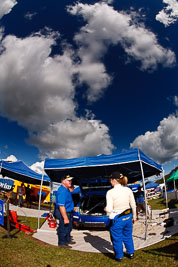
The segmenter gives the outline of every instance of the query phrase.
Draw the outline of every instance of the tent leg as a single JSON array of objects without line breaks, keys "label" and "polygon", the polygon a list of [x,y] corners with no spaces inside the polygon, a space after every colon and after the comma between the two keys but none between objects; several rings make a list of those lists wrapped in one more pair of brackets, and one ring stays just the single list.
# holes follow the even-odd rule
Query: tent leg
[{"label": "tent leg", "polygon": [[146,192],[145,181],[143,167],[142,162],[140,158],[140,152],[139,155],[140,167],[141,171],[143,184],[144,193],[145,205],[145,240],[147,240],[148,234],[148,226],[147,211],[148,213],[147,200]]},{"label": "tent leg", "polygon": [[51,198],[53,187],[53,183],[54,182],[50,181],[50,213],[52,210],[52,204],[51,206],[52,202],[51,204]]},{"label": "tent leg", "polygon": [[166,204],[166,208],[168,208],[168,204],[167,191],[165,179],[165,176],[164,169],[162,169],[163,171],[163,178],[165,190],[165,194]]},{"label": "tent leg", "polygon": [[176,183],[174,179],[173,184],[174,182],[174,187],[175,197],[176,201],[178,199],[176,187]]},{"label": "tent leg", "polygon": [[40,227],[40,207],[41,199],[42,187],[44,175],[44,174],[43,172],[42,176],[40,188],[40,193],[39,200],[39,204],[38,211],[39,209],[38,216],[38,230]]},{"label": "tent leg", "polygon": [[10,234],[10,223],[9,214],[10,216],[9,209],[9,199],[7,199],[6,202],[6,209],[7,223],[7,235],[6,235],[1,238],[10,238],[14,237],[14,236]]}]

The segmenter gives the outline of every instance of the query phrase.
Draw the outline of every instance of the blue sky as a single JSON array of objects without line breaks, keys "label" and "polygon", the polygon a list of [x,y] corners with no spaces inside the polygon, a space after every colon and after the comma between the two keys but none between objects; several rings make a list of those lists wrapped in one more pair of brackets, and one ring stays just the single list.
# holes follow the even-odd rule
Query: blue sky
[{"label": "blue sky", "polygon": [[149,1],[107,0],[103,1],[35,0],[2,0],[0,4],[0,123],[1,127],[0,136],[0,158],[4,159],[12,155],[30,165],[43,160],[47,157],[54,158],[66,158],[115,153],[137,147],[156,161],[164,165],[167,173],[178,164],[178,69],[177,65],[178,45],[177,27],[178,13],[178,1],[174,0]]}]

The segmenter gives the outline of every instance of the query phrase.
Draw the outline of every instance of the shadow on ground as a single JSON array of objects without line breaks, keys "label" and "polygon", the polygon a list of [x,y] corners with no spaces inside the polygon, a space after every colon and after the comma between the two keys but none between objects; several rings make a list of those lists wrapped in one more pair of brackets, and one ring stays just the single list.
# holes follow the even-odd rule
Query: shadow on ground
[{"label": "shadow on ground", "polygon": [[178,260],[178,252],[177,254],[178,248],[178,243],[176,238],[174,237],[178,236],[178,234],[175,235],[168,239],[170,240],[174,240],[177,241],[173,244],[168,245],[160,248],[158,248],[147,250],[143,250],[144,253],[152,254],[153,255],[158,256],[171,257],[175,259],[173,260]]},{"label": "shadow on ground", "polygon": [[90,233],[86,232],[84,232],[85,236],[84,237],[85,242],[87,243],[87,242],[91,244],[91,246],[92,246],[98,250],[102,253],[104,254],[109,253],[111,252],[109,251],[113,249],[113,248],[110,242],[100,237],[95,235],[91,235]]}]

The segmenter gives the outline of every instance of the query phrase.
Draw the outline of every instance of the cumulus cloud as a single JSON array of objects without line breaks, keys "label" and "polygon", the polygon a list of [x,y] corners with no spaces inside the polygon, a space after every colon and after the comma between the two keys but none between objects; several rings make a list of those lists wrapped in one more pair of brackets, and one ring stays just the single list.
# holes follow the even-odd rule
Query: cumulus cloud
[{"label": "cumulus cloud", "polygon": [[38,125],[38,130],[45,128],[51,123],[55,123],[68,117],[71,118],[75,111],[76,106],[73,100],[74,94],[74,87],[72,83],[73,68],[70,51],[66,48],[62,55],[58,55],[53,58],[49,56],[51,52],[51,46],[55,44],[55,41],[52,35],[47,36],[39,35],[32,36],[22,39],[9,35],[2,40],[2,46],[4,50],[0,57],[0,97],[1,113],[10,118],[18,121],[20,125],[27,127],[31,131],[36,131]]},{"label": "cumulus cloud", "polygon": [[0,0],[0,19],[5,15],[11,12],[12,8],[17,4],[17,1],[15,0]]},{"label": "cumulus cloud", "polygon": [[114,147],[111,143],[108,127],[100,121],[94,120],[87,120],[83,118],[76,118],[74,121],[70,120],[62,121],[51,126],[38,134],[31,137],[31,141],[33,144],[37,144],[41,152],[41,154],[47,157],[58,158],[58,157],[67,158],[96,155],[102,153],[106,154],[110,154]]},{"label": "cumulus cloud", "polygon": [[163,3],[167,5],[167,6],[163,8],[164,9],[160,11],[156,16],[156,20],[164,24],[166,28],[168,26],[169,26],[177,21],[178,17],[178,4],[177,0],[163,0]]},{"label": "cumulus cloud", "polygon": [[[75,41],[80,47],[78,54],[81,60],[79,68],[80,68],[79,78],[81,83],[84,82],[89,85],[88,99],[92,101],[97,100],[97,97],[102,95],[104,91],[103,89],[111,82],[111,77],[107,75],[104,65],[100,62],[107,51],[109,46],[114,45],[121,45],[127,54],[129,59],[133,59],[140,62],[140,69],[152,71],[156,69],[159,64],[165,67],[173,67],[176,61],[174,52],[169,49],[164,48],[159,44],[155,34],[145,28],[143,24],[138,22],[137,19],[136,12],[127,13],[115,11],[113,7],[102,2],[91,5],[79,3],[73,6],[68,6],[68,11],[73,15],[83,16],[81,17],[88,23],[81,28],[79,32],[75,36]],[[92,76],[94,80],[98,77],[100,82],[102,81],[103,85],[93,89],[92,85]],[[90,71],[88,72],[93,66],[97,66],[98,71],[90,75]],[[100,67],[98,69],[98,62]]]},{"label": "cumulus cloud", "polygon": [[105,3],[98,3],[94,5],[86,5],[79,3],[75,5],[68,7],[68,12],[77,16],[82,16],[86,23],[73,38],[78,48],[74,51],[72,47],[60,40],[62,48],[62,52],[53,56],[51,54],[53,46],[57,45],[57,39],[60,35],[49,30],[43,34],[39,32],[25,38],[17,38],[16,36],[10,35],[3,37],[0,44],[0,114],[18,122],[18,124],[26,128],[29,134],[29,142],[39,148],[41,158],[47,157],[61,157],[65,158],[94,155],[102,153],[107,154],[111,153],[114,148],[111,141],[108,127],[99,120],[95,120],[93,115],[90,116],[78,117],[78,105],[75,94],[75,85],[86,83],[89,89],[87,93],[88,100],[91,102],[98,100],[103,94],[106,87],[111,83],[112,79],[102,62],[102,60],[110,45],[121,45],[124,49],[128,56],[140,61],[142,70],[155,70],[160,63],[165,67],[171,67],[175,62],[175,56],[173,52],[160,46],[157,41],[155,35],[136,22],[135,17],[132,21],[132,14],[127,14],[123,12],[117,12],[110,6]]},{"label": "cumulus cloud", "polygon": [[40,161],[42,162],[36,162],[30,166],[31,169],[36,172],[40,174],[43,174],[44,172],[44,161]]},{"label": "cumulus cloud", "polygon": [[67,45],[63,45],[63,53],[50,57],[52,46],[56,44],[56,36],[59,36],[49,31],[47,35],[43,35],[39,33],[22,39],[11,35],[5,36],[1,43],[0,66],[0,114],[14,120],[27,129],[29,133],[29,142],[39,148],[42,157],[71,157],[83,155],[94,155],[100,153],[110,153],[113,148],[110,138],[107,126],[96,120],[89,120],[88,116],[79,119],[76,114],[77,104],[75,101],[75,85],[73,81],[73,77],[78,67],[73,59],[73,50]]},{"label": "cumulus cloud", "polygon": [[177,108],[178,106],[178,96],[174,96],[173,101],[174,99],[174,104]]},{"label": "cumulus cloud", "polygon": [[8,156],[7,158],[3,159],[3,160],[11,162],[15,162],[19,160],[13,155]]},{"label": "cumulus cloud", "polygon": [[113,0],[102,0],[102,2],[106,2],[107,4],[111,4],[115,1]]},{"label": "cumulus cloud", "polygon": [[131,144],[131,148],[138,148],[140,149],[146,154],[152,158],[156,161],[161,163],[162,164],[166,163],[174,159],[178,159],[178,118],[177,114],[175,115],[171,115],[167,118],[164,118],[160,123],[156,131],[151,132],[149,131],[147,132],[143,135],[138,136]]}]

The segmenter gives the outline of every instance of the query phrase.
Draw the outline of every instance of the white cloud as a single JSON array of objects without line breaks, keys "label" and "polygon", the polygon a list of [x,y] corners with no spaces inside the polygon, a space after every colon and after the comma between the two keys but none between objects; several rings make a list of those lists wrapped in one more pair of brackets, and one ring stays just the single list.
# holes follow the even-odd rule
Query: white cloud
[{"label": "white cloud", "polygon": [[63,51],[60,55],[50,56],[52,46],[55,45],[55,34],[50,32],[45,36],[40,33],[21,39],[11,35],[5,37],[2,41],[0,59],[0,113],[8,118],[17,122],[28,130],[30,136],[29,141],[38,147],[43,158],[46,156],[55,157],[72,157],[82,155],[94,155],[100,153],[111,153],[113,146],[111,142],[107,126],[96,120],[90,121],[87,116],[82,118],[76,118],[77,103],[75,101],[75,85],[73,82],[73,77],[80,65],[76,65],[73,61],[73,51],[66,45],[63,46]]},{"label": "white cloud", "polygon": [[5,15],[11,12],[12,8],[17,4],[17,1],[15,0],[0,0],[0,19]]},{"label": "white cloud", "polygon": [[[156,69],[159,64],[165,67],[170,67],[174,66],[176,61],[174,52],[169,49],[163,48],[159,43],[155,35],[144,27],[143,23],[138,24],[136,12],[131,12],[130,14],[114,10],[112,6],[110,6],[105,3],[97,3],[93,5],[79,3],[68,7],[68,11],[73,15],[80,15],[88,23],[81,28],[79,32],[75,36],[75,41],[80,47],[78,54],[81,60],[79,68],[80,68],[79,79],[81,83],[84,82],[89,86],[88,99],[91,101],[97,100],[103,93],[105,88],[111,81],[111,77],[107,74],[104,65],[100,62],[106,53],[109,46],[114,45],[121,45],[130,59],[133,59],[139,61],[141,70],[147,70],[152,71]],[[92,76],[94,81],[98,78],[100,82],[98,88],[93,88]],[[100,69],[97,67],[98,71],[93,72],[87,71],[98,65],[99,62]]]},{"label": "white cloud", "polygon": [[100,2],[105,2],[109,4],[111,4],[115,1],[113,0],[103,0]]},{"label": "white cloud", "polygon": [[30,166],[31,169],[36,172],[40,174],[43,174],[44,172],[44,161],[40,161],[42,162],[36,162]]},{"label": "white cloud", "polygon": [[35,15],[36,17],[37,13],[37,12],[32,13],[28,12],[23,16],[28,20],[32,20]]},{"label": "white cloud", "polygon": [[3,160],[11,162],[15,162],[19,160],[13,155],[8,156],[5,160],[4,158]]},{"label": "white cloud", "polygon": [[161,10],[156,16],[156,20],[159,21],[165,25],[165,27],[169,26],[174,23],[178,20],[178,1],[176,0],[163,0],[163,3],[168,5],[162,9],[164,10]]},{"label": "white cloud", "polygon": [[152,132],[148,131],[143,135],[138,136],[131,144],[131,148],[138,148],[140,149],[146,154],[152,158],[156,161],[161,163],[162,164],[178,158],[178,116],[176,115],[171,115],[167,118],[164,118],[160,123],[156,131]]},{"label": "white cloud", "polygon": [[174,104],[177,108],[178,106],[178,96],[174,96],[173,101],[174,99]]},{"label": "white cloud", "polygon": [[89,87],[89,89],[87,93],[87,98],[89,102],[94,102],[101,98],[103,95],[105,90],[109,85],[111,81],[111,77],[106,73],[105,65],[100,62],[93,62],[89,59],[88,55],[83,55],[81,56],[82,60],[82,63],[78,65],[77,69],[79,74],[79,78],[81,85],[84,81]]},{"label": "white cloud", "polygon": [[122,45],[128,55],[141,62],[141,69],[145,70],[156,69],[157,65],[161,64],[166,67],[171,67],[175,62],[175,54],[170,50],[165,49],[158,44],[155,35],[133,20],[131,15],[116,11],[105,3],[98,3],[94,5],[77,4],[67,9],[74,15],[81,15],[87,23],[75,36],[75,41],[79,48],[75,51],[61,40],[63,44],[63,51],[55,56],[51,56],[52,46],[56,44],[56,39],[59,35],[49,30],[47,34],[37,33],[25,38],[18,38],[12,35],[7,36],[2,39],[0,49],[0,114],[18,122],[19,124],[27,129],[29,133],[29,142],[38,147],[42,158],[47,157],[62,157],[64,158],[95,155],[101,153],[110,154],[114,146],[112,145],[108,127],[100,121],[86,115],[84,118],[77,117],[78,105],[75,98],[75,82],[74,75],[78,75],[79,82],[88,84],[89,89],[87,95],[89,101],[95,101],[103,95],[105,89],[111,82],[111,77],[107,72],[102,60],[110,45]]},{"label": "white cloud", "polygon": [[55,42],[52,35],[46,37],[41,35],[33,36],[22,39],[9,35],[3,39],[2,44],[4,51],[0,56],[0,109],[7,117],[18,121],[20,125],[27,127],[31,131],[36,131],[38,125],[38,130],[45,128],[51,123],[54,123],[72,116],[75,115],[75,110],[76,106],[73,100],[74,94],[74,87],[72,83],[73,68],[71,55],[69,50],[66,48],[63,54],[54,57],[50,57],[51,47]]},{"label": "white cloud", "polygon": [[47,157],[58,158],[67,158],[96,155],[100,153],[110,154],[114,147],[111,143],[109,134],[109,130],[107,126],[96,120],[87,120],[83,118],[71,120],[62,121],[51,126],[38,134],[31,137],[31,141],[33,144],[37,144],[40,150],[41,154]]}]

